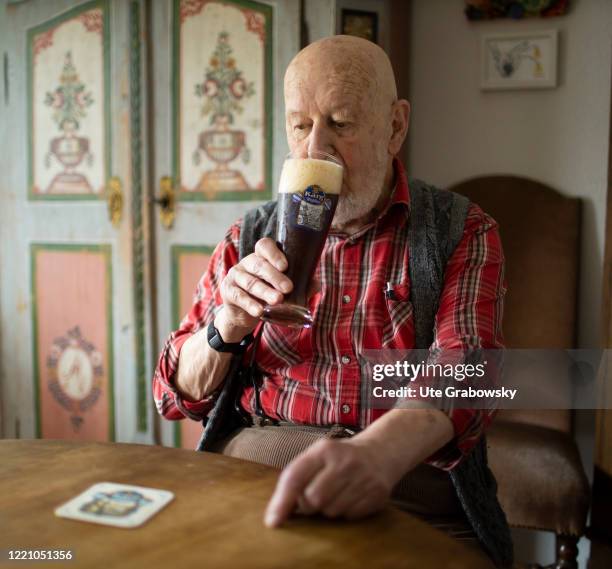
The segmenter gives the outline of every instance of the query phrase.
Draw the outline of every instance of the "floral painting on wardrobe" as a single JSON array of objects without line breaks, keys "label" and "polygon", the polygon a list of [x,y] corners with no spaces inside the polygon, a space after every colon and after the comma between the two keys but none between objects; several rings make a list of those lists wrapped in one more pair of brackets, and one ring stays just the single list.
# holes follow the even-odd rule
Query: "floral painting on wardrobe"
[{"label": "floral painting on wardrobe", "polygon": [[179,71],[175,75],[175,176],[180,182],[180,199],[227,200],[265,199],[271,195],[271,85],[272,81],[271,50],[271,8],[263,3],[241,0],[175,0],[175,62]]},{"label": "floral painting on wardrobe", "polygon": [[31,199],[103,199],[108,166],[108,70],[108,14],[106,1],[97,1],[80,6],[30,30],[28,35],[29,73],[29,186]]}]

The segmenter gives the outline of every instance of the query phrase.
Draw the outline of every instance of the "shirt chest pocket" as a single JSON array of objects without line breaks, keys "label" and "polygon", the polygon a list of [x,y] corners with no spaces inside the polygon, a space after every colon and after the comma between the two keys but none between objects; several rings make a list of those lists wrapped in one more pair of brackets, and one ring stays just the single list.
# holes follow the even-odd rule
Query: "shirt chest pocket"
[{"label": "shirt chest pocket", "polygon": [[409,299],[410,287],[408,284],[391,284],[385,291],[385,300],[388,316],[383,324],[382,339],[382,347],[410,348],[414,347],[414,335],[413,306]]}]

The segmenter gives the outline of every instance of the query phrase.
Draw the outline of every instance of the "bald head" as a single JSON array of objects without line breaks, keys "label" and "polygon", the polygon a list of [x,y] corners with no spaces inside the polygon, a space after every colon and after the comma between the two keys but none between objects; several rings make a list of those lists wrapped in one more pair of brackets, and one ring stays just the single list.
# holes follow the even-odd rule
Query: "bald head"
[{"label": "bald head", "polygon": [[296,55],[287,69],[284,82],[286,131],[289,147],[296,157],[305,157],[314,150],[323,151],[340,159],[344,167],[342,189],[334,219],[334,226],[348,233],[360,227],[375,215],[386,202],[393,184],[393,159],[401,146],[407,130],[409,111],[408,101],[398,99],[393,71],[388,57],[380,47],[364,39],[350,36],[333,36],[310,44]]},{"label": "bald head", "polygon": [[391,103],[397,99],[397,92],[394,74],[389,58],[382,48],[366,39],[345,35],[339,35],[321,39],[302,49],[293,59],[287,69],[285,76],[285,94],[288,88],[294,87],[299,89],[306,76],[311,75],[323,77],[330,82],[345,87],[350,91],[356,90],[363,98],[362,102],[367,105],[377,102]]}]

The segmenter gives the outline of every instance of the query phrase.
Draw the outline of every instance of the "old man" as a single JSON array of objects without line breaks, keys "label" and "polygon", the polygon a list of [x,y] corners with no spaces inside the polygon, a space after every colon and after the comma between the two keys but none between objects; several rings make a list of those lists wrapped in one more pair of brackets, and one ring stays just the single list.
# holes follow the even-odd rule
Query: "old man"
[{"label": "old man", "polygon": [[[409,181],[397,156],[408,131],[410,105],[398,97],[391,63],[382,49],[366,40],[339,35],[310,44],[293,59],[286,72],[284,86],[287,141],[294,156],[307,156],[310,150],[324,151],[341,160],[345,172],[340,198],[307,302],[314,316],[313,328],[297,331],[265,323],[254,358],[261,381],[241,386],[237,403],[244,414],[256,417],[251,426],[236,430],[219,447],[221,452],[285,467],[267,509],[264,522],[272,528],[281,524],[294,512],[321,513],[330,517],[360,518],[381,509],[393,494],[399,504],[427,517],[453,520],[454,535],[473,536],[498,565],[510,563],[511,545],[505,520],[495,496],[495,484],[487,467],[482,436],[492,413],[475,410],[440,410],[426,404],[398,405],[391,410],[375,409],[365,403],[361,359],[364,350],[427,348],[454,350],[502,347],[501,322],[504,292],[504,259],[496,223],[474,204],[465,205],[454,250],[446,257],[437,297],[424,301],[414,292],[428,288],[412,267],[425,252],[416,245],[428,229],[419,221],[428,202],[436,212],[443,201],[452,209],[458,201],[417,181]],[[214,252],[197,288],[195,303],[161,353],[153,384],[158,411],[167,419],[204,419],[214,406],[236,353],[246,363],[253,352],[252,335],[260,331],[263,306],[282,302],[293,285],[284,273],[288,262],[271,237],[258,238],[251,253],[239,258],[242,220],[232,226]],[[418,314],[427,302],[432,313],[429,322]]]}]

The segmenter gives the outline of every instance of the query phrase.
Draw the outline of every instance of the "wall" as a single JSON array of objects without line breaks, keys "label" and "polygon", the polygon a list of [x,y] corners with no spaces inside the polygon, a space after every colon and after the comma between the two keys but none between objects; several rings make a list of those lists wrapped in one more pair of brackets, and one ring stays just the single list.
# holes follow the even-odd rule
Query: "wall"
[{"label": "wall", "polygon": [[[608,0],[573,0],[571,12],[564,17],[516,21],[470,22],[462,14],[462,0],[413,0],[411,38],[409,53],[412,115],[409,137],[410,174],[443,186],[477,175],[499,173],[522,175],[548,184],[565,194],[584,198],[579,309],[579,347],[598,347],[600,340],[600,317],[609,134],[612,19],[612,3]],[[556,89],[484,92],[480,90],[480,36],[482,32],[545,29],[559,29],[559,85]]]},{"label": "wall", "polygon": [[[463,0],[413,0],[408,54],[410,74],[411,128],[408,138],[409,173],[443,187],[480,174],[512,174],[525,176],[548,184],[565,194],[583,198],[583,206],[578,339],[580,347],[599,347],[601,340],[602,270],[603,264],[609,139],[612,54],[612,3],[608,0],[572,0],[571,12],[564,17],[516,21],[468,22],[463,13]],[[554,89],[486,92],[480,90],[480,37],[483,32],[553,29],[559,30],[558,87]],[[553,540],[551,535],[517,530],[515,537],[517,558],[548,563],[552,561]],[[589,412],[576,413],[575,433],[587,473],[592,474],[594,426],[593,414]],[[588,554],[588,544],[581,540],[581,568]]]}]

